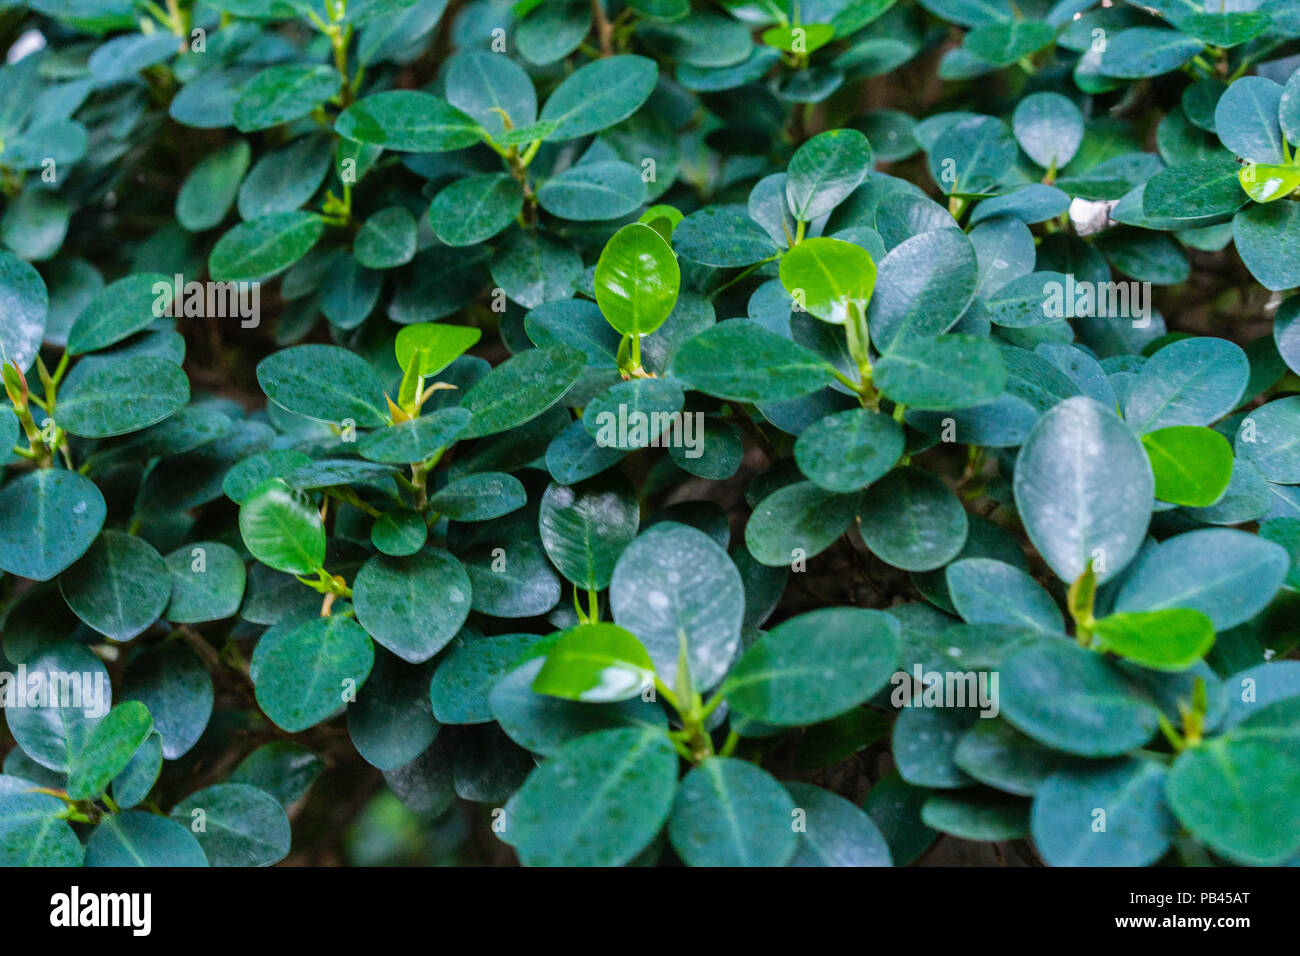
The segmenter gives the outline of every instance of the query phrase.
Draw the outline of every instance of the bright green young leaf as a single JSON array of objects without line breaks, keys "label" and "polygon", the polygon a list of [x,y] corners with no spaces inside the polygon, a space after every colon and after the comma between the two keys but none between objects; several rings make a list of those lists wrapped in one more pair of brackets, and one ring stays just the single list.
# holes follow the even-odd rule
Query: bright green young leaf
[{"label": "bright green young leaf", "polygon": [[641,336],[653,333],[664,323],[676,303],[681,283],[681,272],[671,248],[661,235],[648,225],[633,223],[620,229],[604,247],[596,264],[594,287],[596,302],[609,324],[620,333]]},{"label": "bright green young leaf", "polygon": [[1173,608],[1160,611],[1112,614],[1097,621],[1095,632],[1099,648],[1116,654],[1142,666],[1158,670],[1181,671],[1193,665],[1202,658],[1214,642],[1214,628],[1211,620],[1199,611],[1183,608]]},{"label": "bright green young leaf", "polygon": [[850,309],[860,316],[864,314],[876,283],[876,267],[869,253],[858,245],[836,239],[819,237],[805,240],[783,255],[780,264],[781,283],[794,301],[796,307],[834,324],[843,325],[850,319]]},{"label": "bright green young leaf", "polygon": [[306,494],[293,488],[282,478],[272,477],[255,487],[240,507],[239,524],[243,542],[253,556],[264,564],[283,572],[301,575],[312,574],[322,567],[325,558],[326,540],[324,527],[318,510]]},{"label": "bright green young leaf", "polygon": [[402,327],[396,335],[395,348],[398,365],[404,370],[409,368],[413,359],[419,353],[418,375],[429,377],[434,376],[441,372],[457,358],[479,341],[482,332],[477,328],[437,323],[421,323]]},{"label": "bright green young leaf", "polygon": [[1222,497],[1229,485],[1234,463],[1231,445],[1220,433],[1209,428],[1188,425],[1165,427],[1142,435],[1141,440],[1150,461],[1155,481],[1155,496],[1162,501],[1195,507],[1205,507],[1213,504]]},{"label": "bright green young leaf", "polygon": [[70,798],[77,800],[93,800],[102,795],[112,781],[126,766],[152,730],[152,720],[146,707],[137,701],[127,701],[116,706],[95,726],[69,773],[67,791]]},{"label": "bright green young leaf", "polygon": [[545,662],[532,683],[532,689],[538,693],[584,702],[607,703],[630,698],[653,686],[654,665],[643,645],[627,630],[609,623],[580,624],[564,631],[546,655]]}]

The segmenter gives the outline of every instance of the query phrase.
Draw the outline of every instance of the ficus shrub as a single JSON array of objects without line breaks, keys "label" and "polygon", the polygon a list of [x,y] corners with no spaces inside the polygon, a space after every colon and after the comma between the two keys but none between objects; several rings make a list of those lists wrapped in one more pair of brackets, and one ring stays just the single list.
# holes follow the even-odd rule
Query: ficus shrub
[{"label": "ficus shrub", "polygon": [[0,5],[0,361],[0,619],[7,751],[0,780],[0,863],[56,865],[264,865],[279,862],[521,862],[527,865],[905,865],[966,841],[1008,845],[1022,861],[1052,865],[1277,864],[1300,861],[1300,193],[1300,6],[1290,0],[827,0],[819,3],[568,0],[10,0]]}]

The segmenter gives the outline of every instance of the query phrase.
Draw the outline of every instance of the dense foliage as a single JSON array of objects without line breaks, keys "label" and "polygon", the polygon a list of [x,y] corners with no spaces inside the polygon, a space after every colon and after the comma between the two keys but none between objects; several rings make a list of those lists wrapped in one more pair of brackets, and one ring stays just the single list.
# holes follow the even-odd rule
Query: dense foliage
[{"label": "dense foliage", "polygon": [[[0,863],[264,866],[279,860],[563,864],[906,865],[946,835],[1053,865],[1279,864],[1300,858],[1300,295],[1300,114],[1300,5],[1292,0],[518,0],[0,0],[0,348],[7,405],[0,408],[0,604],[8,752],[0,779]],[[73,679],[80,697],[32,698]]]}]

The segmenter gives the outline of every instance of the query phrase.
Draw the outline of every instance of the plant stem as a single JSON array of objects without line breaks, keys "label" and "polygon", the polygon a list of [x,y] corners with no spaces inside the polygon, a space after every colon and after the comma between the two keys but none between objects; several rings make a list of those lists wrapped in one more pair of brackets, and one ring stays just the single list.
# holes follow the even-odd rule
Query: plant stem
[{"label": "plant stem", "polygon": [[614,53],[613,44],[613,27],[606,14],[601,0],[591,0],[592,11],[600,50],[600,58],[611,57]]}]

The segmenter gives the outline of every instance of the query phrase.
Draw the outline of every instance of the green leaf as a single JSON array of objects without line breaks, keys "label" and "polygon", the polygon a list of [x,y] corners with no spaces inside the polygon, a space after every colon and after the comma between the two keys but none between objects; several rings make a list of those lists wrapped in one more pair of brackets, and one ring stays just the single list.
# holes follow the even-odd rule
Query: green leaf
[{"label": "green leaf", "polygon": [[1282,291],[1300,286],[1300,260],[1294,254],[1295,245],[1300,239],[1300,203],[1289,202],[1262,204],[1248,204],[1233,218],[1233,238],[1235,247],[1250,272],[1264,287],[1273,291]]},{"label": "green leaf", "polygon": [[862,867],[891,865],[890,849],[879,829],[867,814],[846,799],[812,784],[788,782],[782,785],[794,801],[796,810],[804,811],[803,828],[798,835],[795,855],[789,861],[789,866],[821,866]]},{"label": "green leaf", "polygon": [[890,351],[873,368],[873,382],[889,399],[915,409],[940,411],[968,407],[989,402],[1001,395],[1006,383],[1006,371],[999,348],[987,339],[966,335],[950,334],[907,341]]},{"label": "green leaf", "polygon": [[826,490],[810,482],[795,482],[779,489],[760,501],[755,507],[745,527],[745,544],[757,562],[771,567],[798,566],[807,558],[819,554],[835,542],[852,525],[862,499],[859,493],[842,494]]},{"label": "green leaf", "polygon": [[1250,163],[1242,167],[1233,167],[1242,188],[1253,201],[1260,203],[1269,203],[1290,195],[1300,188],[1300,167],[1291,165],[1282,165]]},{"label": "green leaf", "polygon": [[819,418],[800,433],[794,447],[794,457],[804,475],[814,484],[828,491],[846,493],[863,488],[882,477],[896,464],[904,449],[905,439],[901,426],[888,415],[863,409],[853,409]]},{"label": "green leaf", "polygon": [[58,425],[72,434],[84,438],[104,438],[135,432],[160,422],[174,414],[188,402],[190,395],[189,381],[179,366],[165,359],[144,355],[130,355],[91,367],[84,375],[71,376],[65,393],[60,394],[56,413]]},{"label": "green leaf", "polygon": [[1048,778],[1035,794],[1030,824],[1036,846],[1044,861],[1053,866],[1147,866],[1156,862],[1169,848],[1177,829],[1165,799],[1167,771],[1153,760],[1130,759],[1062,771]]},{"label": "green leaf", "polygon": [[459,522],[487,521],[512,512],[526,505],[526,492],[521,482],[512,475],[499,472],[480,472],[456,479],[432,496],[429,501],[430,508],[439,515]]},{"label": "green leaf", "polygon": [[321,133],[312,133],[300,137],[287,145],[262,155],[238,189],[237,206],[241,218],[249,220],[268,215],[296,210],[312,199],[324,180],[331,163],[334,150],[333,138]]},{"label": "green leaf", "polygon": [[622,161],[610,160],[583,163],[570,167],[547,181],[537,190],[537,200],[545,211],[561,218],[574,221],[599,221],[623,218],[636,210],[646,199],[646,183],[637,167]]},{"label": "green leaf", "polygon": [[416,760],[440,733],[440,726],[432,714],[428,699],[428,668],[402,663],[392,656],[381,652],[376,657],[374,666],[363,690],[348,708],[347,721],[349,735],[359,754],[369,763],[382,771],[395,770]]},{"label": "green leaf", "polygon": [[325,558],[326,536],[320,513],[306,494],[293,488],[282,478],[272,477],[257,485],[244,501],[240,509],[239,523],[242,540],[255,559],[279,571],[301,575],[312,574],[322,567]]},{"label": "green leaf", "polygon": [[1171,807],[1180,822],[1199,840],[1231,861],[1249,865],[1281,865],[1300,852],[1300,805],[1293,797],[1300,789],[1300,698],[1293,697],[1269,705],[1224,734],[1180,753],[1169,776],[1167,791]]},{"label": "green leaf", "polygon": [[518,230],[510,233],[497,250],[492,260],[490,270],[493,281],[512,299],[524,307],[531,309],[548,302],[569,299],[583,271],[582,259],[571,245],[536,230]]},{"label": "green leaf", "polygon": [[981,59],[998,67],[1008,66],[1052,44],[1055,34],[1054,26],[1041,21],[1029,19],[1017,19],[1009,22],[985,24],[975,27],[966,36],[962,46]]},{"label": "green leaf", "polygon": [[867,489],[859,513],[859,529],[864,541],[874,554],[891,565],[908,571],[923,571],[939,567],[951,561],[961,550],[966,540],[968,525],[966,513],[957,497],[942,480],[930,473],[913,467],[895,469]]},{"label": "green leaf", "polygon": [[112,798],[121,808],[128,809],[137,806],[148,798],[160,774],[164,760],[161,738],[155,731],[146,736],[144,743],[129,760],[124,769],[115,776],[111,785]]},{"label": "green leaf", "polygon": [[962,736],[953,754],[954,763],[964,773],[984,784],[1017,796],[1033,796],[1048,777],[1059,770],[1072,768],[1083,761],[1053,750],[1022,734],[1000,719],[980,719]]},{"label": "green leaf", "polygon": [[485,131],[473,118],[440,98],[428,93],[411,90],[394,90],[371,95],[354,103],[339,115],[334,126],[339,135],[355,141],[396,151],[417,153],[449,151],[471,146],[482,139]]},{"label": "green leaf", "polygon": [[66,804],[49,794],[0,791],[0,864],[9,867],[25,866],[64,867],[79,866],[83,864],[84,851],[71,826],[59,816]]},{"label": "green leaf", "polygon": [[697,263],[721,268],[747,266],[776,256],[779,251],[763,228],[750,217],[743,206],[708,206],[685,217],[673,231],[674,248],[682,256]]},{"label": "green leaf", "polygon": [[[1279,117],[1284,135],[1292,146],[1293,156],[1296,143],[1300,145],[1300,83],[1293,72],[1284,87],[1279,105]],[[1269,11],[1275,25],[1280,27],[1281,10],[1273,9]],[[1280,5],[1278,0],[1271,0],[1271,5],[1275,7]],[[1292,31],[1295,24],[1295,14],[1292,10]]]},{"label": "green leaf", "polygon": [[596,397],[583,409],[582,424],[599,446],[618,448],[623,450],[685,443],[687,422],[680,414],[685,400],[683,390],[671,380],[655,378],[637,378],[618,382]]},{"label": "green leaf", "polygon": [[681,272],[672,249],[656,230],[642,223],[631,223],[617,231],[601,252],[595,268],[594,289],[597,304],[609,324],[619,333],[639,336],[651,334],[662,326],[676,304],[681,283]]},{"label": "green leaf", "polygon": [[152,715],[154,731],[160,735],[162,755],[170,761],[184,756],[197,743],[208,724],[213,712],[214,694],[212,677],[195,652],[181,640],[171,640],[151,648],[132,660],[127,672],[124,693],[124,698],[141,701]]},{"label": "green leaf", "polygon": [[417,512],[402,506],[387,511],[376,520],[371,530],[371,542],[381,553],[392,556],[409,556],[421,550],[427,541],[428,529],[424,516]]},{"label": "green leaf", "polygon": [[853,608],[825,608],[793,617],[759,638],[737,661],[721,691],[733,710],[756,721],[783,726],[810,724],[836,716],[869,699],[888,683],[891,674],[897,668],[901,651],[899,623],[883,612]]},{"label": "green leaf", "polygon": [[1211,620],[1199,611],[1181,608],[1134,613],[1115,613],[1097,621],[1095,632],[1100,649],[1114,653],[1142,666],[1156,670],[1183,671],[1202,659],[1216,639]]},{"label": "green leaf", "polygon": [[460,406],[473,414],[463,438],[480,437],[506,431],[530,421],[561,400],[572,386],[585,366],[585,356],[579,351],[564,345],[527,350],[513,356],[495,368],[466,392]]},{"label": "green leaf", "polygon": [[74,800],[94,800],[102,795],[116,776],[125,768],[152,730],[152,721],[148,709],[137,701],[127,701],[114,707],[92,730],[85,746],[70,769],[67,787],[68,796]]},{"label": "green leaf", "polygon": [[122,813],[107,815],[95,828],[86,844],[85,863],[86,867],[207,867],[209,863],[201,846],[187,827],[160,815],[138,810],[128,810]]},{"label": "green leaf", "polygon": [[836,31],[834,25],[821,23],[810,23],[796,26],[772,26],[763,31],[761,35],[762,41],[772,47],[787,52],[811,53],[824,46],[834,38]]},{"label": "green leaf", "polygon": [[83,555],[98,535],[106,516],[106,505],[102,494],[93,482],[77,473],[55,468],[37,470],[10,482],[0,492],[0,570],[41,582],[53,578]]},{"label": "green leaf", "polygon": [[1215,130],[1224,146],[1245,161],[1270,164],[1284,164],[1289,159],[1283,148],[1283,137],[1279,122],[1279,111],[1283,89],[1277,82],[1260,76],[1245,76],[1231,83],[1219,99],[1215,111]]},{"label": "green leaf", "polygon": [[339,90],[343,78],[330,66],[306,64],[281,64],[265,68],[243,85],[234,104],[234,123],[242,133],[266,129],[301,118],[326,102]]},{"label": "green leaf", "polygon": [[539,657],[519,666],[497,681],[489,694],[489,704],[493,717],[512,740],[531,752],[549,756],[569,741],[597,731],[619,727],[650,727],[667,728],[666,712],[657,704],[644,701],[639,696],[613,704],[582,703],[543,695],[532,690],[531,685],[543,665],[543,659]]},{"label": "green leaf", "polygon": [[1239,347],[1227,340],[1205,337],[1192,337],[1169,344],[1158,350],[1142,367],[1125,403],[1124,414],[1130,426],[1140,434],[1164,427],[1178,425],[1208,425],[1230,412],[1241,400],[1250,372],[1249,360]]},{"label": "green leaf", "polygon": [[1013,111],[1012,126],[1015,138],[1027,155],[1041,167],[1059,170],[1065,167],[1076,153],[1084,137],[1084,124],[1083,115],[1073,101],[1058,93],[1040,92],[1023,97]]},{"label": "green leaf", "polygon": [[967,116],[950,125],[938,138],[928,152],[930,171],[934,180],[945,194],[974,195],[995,193],[998,184],[1016,160],[1017,146],[1011,132],[1001,120],[986,116]]},{"label": "green leaf", "polygon": [[847,198],[872,171],[872,151],[866,137],[856,129],[836,129],[821,133],[804,142],[795,152],[788,165],[785,191],[791,212],[797,220],[808,222],[827,214]]},{"label": "green leaf", "polygon": [[419,353],[418,375],[428,377],[434,376],[441,372],[456,359],[479,341],[482,332],[478,328],[435,323],[419,323],[405,326],[397,332],[394,348],[398,364],[405,372],[410,366],[413,358]]},{"label": "green leaf", "polygon": [[285,807],[300,800],[307,792],[324,767],[324,761],[312,751],[287,741],[276,741],[261,746],[245,757],[231,776],[229,782],[250,784],[272,795]]},{"label": "green leaf", "polygon": [[446,96],[451,104],[471,116],[495,137],[505,131],[506,116],[512,127],[523,127],[531,124],[537,119],[537,99],[532,82],[525,70],[514,61],[485,50],[466,49],[453,56],[446,67]]},{"label": "green leaf", "polygon": [[32,366],[45,335],[48,309],[48,297],[45,284],[40,275],[32,266],[7,251],[0,250],[0,365],[14,362],[23,372]]},{"label": "green leaf", "polygon": [[117,642],[126,642],[141,634],[162,615],[169,601],[171,584],[166,564],[154,548],[142,539],[121,532],[104,530],[81,559],[60,576],[60,590],[71,609],[89,627]]},{"label": "green leaf", "polygon": [[571,700],[598,703],[608,703],[635,697],[654,684],[654,666],[646,649],[630,632],[616,625],[605,623],[589,623],[564,630],[546,655],[544,664],[531,685],[535,692]]},{"label": "green leaf", "polygon": [[1218,155],[1207,158],[1195,159],[1166,167],[1147,181],[1143,190],[1142,208],[1145,216],[1189,220],[1233,214],[1243,203],[1238,177],[1246,171],[1231,157]]},{"label": "green leaf", "polygon": [[364,457],[373,461],[391,464],[403,464],[421,462],[458,439],[469,426],[471,414],[467,409],[451,407],[424,414],[418,418],[374,431],[358,442],[358,451]]},{"label": "green leaf", "polygon": [[260,452],[242,460],[230,468],[223,479],[223,489],[226,495],[237,504],[243,504],[251,492],[266,479],[274,477],[287,478],[301,468],[312,464],[312,459],[302,452],[291,449],[275,449],[265,452]]},{"label": "green leaf", "polygon": [[1181,67],[1204,49],[1204,44],[1177,31],[1158,27],[1132,27],[1110,36],[1100,59],[1100,71],[1107,76],[1125,79],[1135,79],[1158,76]]},{"label": "green leaf", "polygon": [[[172,809],[170,819],[192,830],[212,866],[269,866],[288,856],[291,839],[290,824],[284,810],[273,796],[248,784],[225,783],[208,787],[192,794]],[[201,829],[195,825],[200,818],[204,822]]]},{"label": "green leaf", "polygon": [[491,689],[511,668],[520,657],[538,639],[534,634],[503,634],[482,636],[468,630],[457,638],[446,658],[439,665],[429,686],[429,697],[435,718],[444,724],[479,724],[489,722],[492,718],[489,701]]},{"label": "green leaf", "polygon": [[90,56],[86,65],[91,75],[100,83],[105,85],[126,80],[140,72],[172,58],[177,52],[180,42],[164,30],[151,34],[136,33],[115,37],[96,48]]},{"label": "green leaf", "polygon": [[573,486],[551,483],[541,498],[539,513],[539,531],[541,542],[551,560],[568,581],[577,587],[589,590],[602,590],[608,587],[619,557],[636,536],[640,518],[640,508],[630,483],[618,473],[607,473]]},{"label": "green leaf", "polygon": [[1125,580],[1115,600],[1114,611],[1153,611],[1179,607],[1197,610],[1209,617],[1216,631],[1224,631],[1248,620],[1265,608],[1286,578],[1289,562],[1285,549],[1274,543],[1240,530],[1213,528],[1194,531],[1172,537],[1143,555]]},{"label": "green leaf", "polygon": [[953,605],[962,619],[970,623],[1004,624],[1013,627],[1034,629],[1053,634],[1064,633],[1064,623],[1061,610],[1046,591],[1025,571],[1004,562],[988,558],[972,557],[956,561],[947,568],[946,578]]},{"label": "green leaf", "polygon": [[744,607],[744,590],[740,575],[728,555],[703,532],[668,521],[639,535],[624,551],[614,567],[609,594],[614,621],[634,634],[649,651],[659,677],[668,687],[679,687],[678,665],[684,654],[692,685],[700,692],[714,686],[724,677],[738,648]]},{"label": "green leaf", "polygon": [[1023,445],[1016,462],[1013,487],[1016,505],[1030,540],[1054,572],[1066,583],[1078,579],[1090,562],[1100,582],[1119,572],[1133,558],[1142,543],[1153,507],[1154,481],[1147,455],[1140,442],[1113,413],[1092,399],[1076,396],[1062,402],[1040,418]]},{"label": "green leaf", "polygon": [[670,372],[702,392],[728,400],[755,402],[781,401],[806,395],[830,384],[834,379],[832,366],[815,353],[748,320],[730,320],[719,323],[692,337],[680,347],[672,361]]},{"label": "green leaf", "polygon": [[334,325],[341,329],[349,330],[357,327],[365,320],[374,308],[382,291],[383,279],[379,272],[363,268],[351,257],[341,255],[323,278],[317,292],[317,302],[323,315]]},{"label": "green leaf", "polygon": [[244,594],[246,575],[245,567],[237,552],[227,545],[217,542],[197,542],[177,549],[165,557],[171,581],[171,596],[165,614],[167,620],[179,623],[197,623],[220,620],[232,617],[237,613]]},{"label": "green leaf", "polygon": [[473,245],[491,238],[509,226],[519,216],[524,200],[523,188],[515,178],[505,172],[463,177],[440,191],[429,208],[429,219],[434,231],[443,242],[456,247]]},{"label": "green leaf", "polygon": [[337,613],[331,616],[288,620],[272,627],[261,636],[255,646],[250,668],[257,701],[264,713],[278,726],[292,733],[299,732],[322,722],[341,709],[365,681],[373,664],[374,650],[370,639],[358,623]]},{"label": "green leaf", "polygon": [[249,167],[251,151],[247,141],[240,139],[219,148],[201,159],[188,174],[177,195],[175,209],[176,218],[182,227],[191,232],[201,232],[219,225],[234,204],[240,183]]},{"label": "green leaf", "polygon": [[850,309],[858,316],[864,316],[876,282],[876,267],[869,253],[858,245],[837,239],[819,237],[804,240],[782,256],[779,269],[781,282],[794,301],[796,309],[806,311],[823,320],[843,326],[850,318]]},{"label": "green leaf", "polygon": [[528,11],[533,10],[518,25],[516,39],[520,55],[528,64],[547,65],[562,59],[576,49],[591,30],[593,13],[590,5],[578,0],[563,0],[539,4],[531,0],[526,6],[516,6],[517,15],[521,17]]},{"label": "green leaf", "polygon": [[948,330],[956,323],[973,298],[978,281],[978,268],[974,248],[967,236],[959,230],[940,229],[913,236],[891,249],[878,266],[875,289],[868,312],[868,324],[877,348],[884,353],[908,340],[936,335]]},{"label": "green leaf", "polygon": [[1149,458],[1155,481],[1155,496],[1160,500],[1176,504],[1197,507],[1211,506],[1224,495],[1232,475],[1234,459],[1231,446],[1221,434],[1209,428],[1182,425],[1162,428],[1142,435],[1141,440]]},{"label": "green leaf", "polygon": [[260,361],[257,367],[258,383],[271,401],[289,411],[313,420],[339,425],[351,424],[358,427],[388,426],[389,418],[382,400],[383,386],[370,364],[357,355],[335,345],[298,345],[275,353]]},{"label": "green leaf", "polygon": [[408,557],[371,556],[362,566],[353,583],[353,598],[357,619],[375,640],[402,659],[415,664],[427,660],[449,643],[464,623],[470,611],[472,589],[469,577],[460,562],[446,551],[431,548]]},{"label": "green leaf", "polygon": [[937,793],[928,798],[922,808],[921,816],[926,825],[944,833],[971,841],[999,841],[1019,839],[1029,835],[1029,804],[1025,801],[992,791],[974,790],[954,793]]},{"label": "green leaf", "polygon": [[1145,695],[1127,681],[1122,672],[1101,654],[1074,646],[1063,639],[1045,639],[1022,646],[1005,659],[1001,668],[1000,695],[1001,713],[1008,722],[1034,739],[1059,751],[1091,758],[1118,756],[1147,743],[1158,729],[1158,711]]},{"label": "green leaf", "polygon": [[541,546],[531,539],[518,543],[511,542],[507,545],[482,546],[462,556],[472,583],[472,605],[474,609],[498,617],[518,618],[542,615],[554,608],[561,596],[561,582],[549,563]]},{"label": "green leaf", "polygon": [[573,139],[610,127],[631,115],[649,98],[658,78],[658,68],[654,61],[645,57],[630,55],[618,55],[592,61],[579,68],[565,78],[547,100],[540,114],[540,120],[559,124],[545,138],[552,141]]},{"label": "green leaf", "polygon": [[789,793],[765,771],[750,763],[732,758],[710,757],[691,770],[678,788],[668,825],[669,839],[677,853],[688,866],[721,866],[776,867],[786,865],[796,852],[797,838],[794,828],[794,805]]},{"label": "green leaf", "polygon": [[258,281],[268,279],[284,271],[304,257],[318,242],[324,232],[324,222],[317,214],[305,211],[290,211],[270,215],[239,224],[224,234],[213,247],[208,264],[212,278],[217,281]]},{"label": "green leaf", "polygon": [[663,731],[655,729],[615,729],[590,734],[565,744],[532,773],[506,807],[507,827],[522,862],[528,866],[622,865],[630,861],[653,840],[668,819],[677,786],[677,756]]},{"label": "green leaf", "polygon": [[1171,19],[1175,26],[1181,31],[1214,46],[1228,48],[1242,44],[1269,29],[1273,21],[1262,11],[1249,11],[1241,10],[1226,12],[1209,8],[1204,13],[1193,10]]},{"label": "green leaf", "polygon": [[[39,686],[48,689],[41,706],[5,707],[5,718],[11,734],[26,756],[39,765],[65,775],[84,748],[96,722],[110,710],[112,691],[104,666],[96,656],[80,645],[63,642],[24,660],[30,684],[39,680]],[[52,696],[58,692],[57,702]]]},{"label": "green leaf", "polygon": [[354,240],[353,253],[358,263],[370,269],[390,269],[406,264],[412,260],[417,250],[417,222],[410,211],[401,206],[391,206],[372,215],[365,221]]}]

